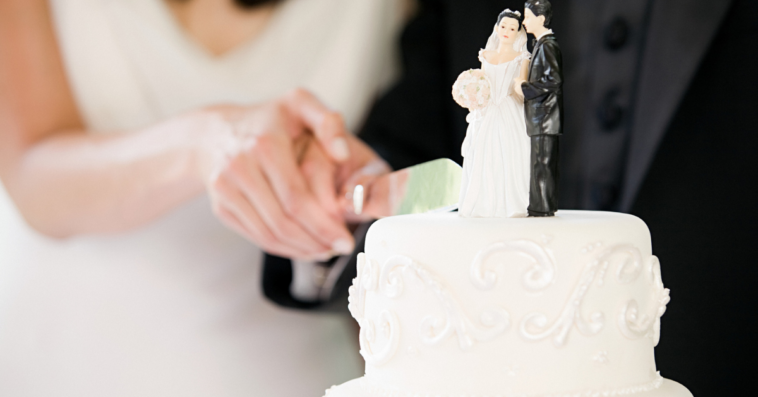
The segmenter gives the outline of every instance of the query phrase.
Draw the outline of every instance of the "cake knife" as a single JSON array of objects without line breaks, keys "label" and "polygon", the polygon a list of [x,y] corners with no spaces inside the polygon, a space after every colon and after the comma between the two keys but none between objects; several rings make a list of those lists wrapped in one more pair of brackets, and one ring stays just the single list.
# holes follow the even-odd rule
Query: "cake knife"
[{"label": "cake knife", "polygon": [[365,171],[361,172],[346,185],[343,196],[345,200],[344,205],[348,212],[358,215],[362,218],[379,218],[396,215],[411,214],[431,212],[447,212],[457,210],[462,176],[462,168],[456,163],[449,159],[441,158],[389,173],[377,176],[370,166]]},{"label": "cake knife", "polygon": [[[358,222],[395,215],[431,212],[444,212],[457,210],[462,176],[462,168],[451,160],[442,158],[389,173],[385,162],[380,161],[369,164],[352,176],[345,185],[341,193],[341,204],[348,220]],[[308,286],[304,292],[299,291],[294,281],[290,288],[290,293],[299,299],[311,302],[317,295],[321,301],[330,301],[336,284],[353,256],[346,255],[338,257],[334,262],[317,263],[315,267],[309,262],[293,261],[294,279],[305,280],[320,280],[316,285]],[[370,223],[360,223],[356,232],[356,236],[365,236]],[[314,272],[322,274],[316,278]]]}]

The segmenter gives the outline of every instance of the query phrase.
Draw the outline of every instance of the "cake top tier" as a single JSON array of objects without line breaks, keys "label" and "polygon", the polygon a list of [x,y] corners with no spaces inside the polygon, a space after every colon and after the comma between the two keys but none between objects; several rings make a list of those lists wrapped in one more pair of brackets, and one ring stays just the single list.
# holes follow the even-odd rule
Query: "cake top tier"
[{"label": "cake top tier", "polygon": [[503,392],[537,395],[591,390],[616,392],[639,387],[646,388],[658,382],[652,350],[658,339],[659,319],[668,301],[668,291],[663,288],[658,260],[652,254],[648,229],[642,220],[630,215],[609,212],[559,211],[554,218],[465,218],[453,213],[410,215],[385,218],[375,223],[368,232],[365,254],[359,258],[358,275],[351,290],[350,310],[361,326],[361,353],[367,361],[366,381],[394,390],[445,395],[496,395]]}]

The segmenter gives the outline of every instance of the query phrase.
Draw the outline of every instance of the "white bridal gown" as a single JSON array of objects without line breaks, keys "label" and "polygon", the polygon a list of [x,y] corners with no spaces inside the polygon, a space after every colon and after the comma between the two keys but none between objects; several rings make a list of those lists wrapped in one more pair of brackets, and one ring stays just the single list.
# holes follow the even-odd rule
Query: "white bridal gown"
[{"label": "white bridal gown", "polygon": [[[353,344],[355,329],[345,316],[283,310],[265,300],[260,289],[261,251],[214,219],[206,196],[197,198],[150,225],[126,233],[104,236],[83,236],[61,241],[48,239],[27,227],[0,185],[0,396],[111,397],[127,396],[318,397],[328,387],[362,375],[362,364]],[[142,127],[193,108],[219,103],[254,103],[272,98],[300,85],[309,88],[332,107],[344,113],[350,129],[356,127],[380,89],[391,79],[393,45],[400,19],[395,0],[287,0],[280,5],[261,37],[219,58],[213,57],[189,39],[161,0],[51,0],[52,13],[69,80],[81,113],[90,129],[104,133]]]},{"label": "white bridal gown", "polygon": [[529,52],[523,52],[511,61],[495,65],[489,63],[482,57],[482,68],[490,81],[491,89],[491,97],[487,106],[483,109],[472,112],[466,119],[470,122],[462,148],[462,154],[464,158],[462,186],[459,204],[459,212],[462,216],[473,217],[515,217],[526,216],[529,197],[530,169],[530,141],[526,131],[523,101],[516,97],[513,88],[513,81],[519,74],[523,60],[529,58]]}]

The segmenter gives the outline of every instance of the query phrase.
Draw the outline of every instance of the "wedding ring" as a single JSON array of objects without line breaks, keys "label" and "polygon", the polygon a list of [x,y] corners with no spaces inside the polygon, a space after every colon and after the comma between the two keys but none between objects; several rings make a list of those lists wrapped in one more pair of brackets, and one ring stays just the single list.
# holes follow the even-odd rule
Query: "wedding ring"
[{"label": "wedding ring", "polygon": [[352,196],[353,202],[354,212],[356,215],[360,215],[362,213],[364,201],[364,187],[361,185],[356,185],[353,192],[353,198]]}]

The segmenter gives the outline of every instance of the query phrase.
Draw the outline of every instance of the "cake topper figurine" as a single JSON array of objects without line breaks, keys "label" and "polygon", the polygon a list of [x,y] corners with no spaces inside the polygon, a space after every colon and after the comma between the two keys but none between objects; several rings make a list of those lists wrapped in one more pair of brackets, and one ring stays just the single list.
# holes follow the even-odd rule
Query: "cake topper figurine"
[{"label": "cake topper figurine", "polygon": [[531,141],[531,174],[528,215],[538,217],[553,216],[557,209],[559,137],[562,133],[563,100],[562,95],[562,59],[560,49],[552,31],[549,27],[552,15],[551,3],[547,0],[526,0],[523,25],[527,31],[537,38],[532,54],[531,66],[526,81],[521,77],[515,80],[516,91],[523,96],[527,134]]},{"label": "cake topper figurine", "polygon": [[529,54],[526,48],[526,33],[522,25],[520,12],[507,9],[498,15],[493,31],[485,47],[478,55],[483,68],[463,72],[453,86],[453,95],[456,102],[470,110],[467,120],[469,124],[462,148],[464,161],[459,202],[459,215],[467,217],[523,217],[527,215],[527,206],[529,202],[530,142],[527,132],[522,94],[516,90],[516,81],[526,79],[529,68]]}]

